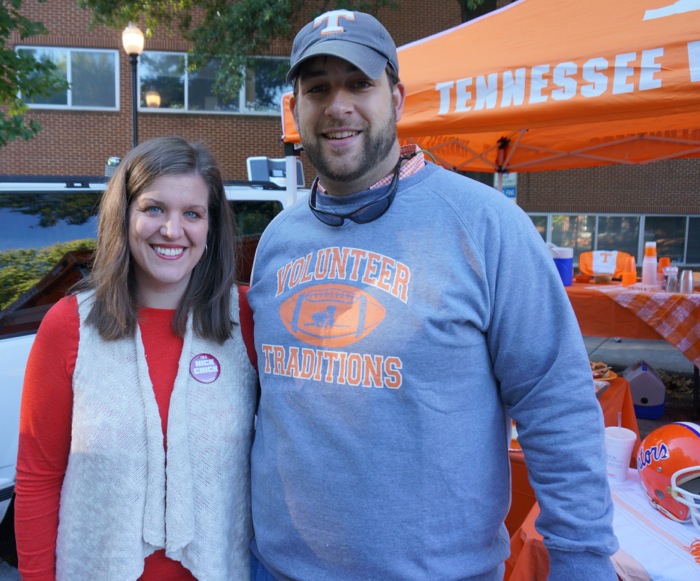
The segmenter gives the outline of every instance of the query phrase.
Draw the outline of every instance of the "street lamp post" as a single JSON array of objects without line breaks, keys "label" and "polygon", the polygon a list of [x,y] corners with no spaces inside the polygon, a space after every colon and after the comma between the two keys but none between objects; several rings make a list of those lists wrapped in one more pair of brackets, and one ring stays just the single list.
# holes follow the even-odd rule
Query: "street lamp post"
[{"label": "street lamp post", "polygon": [[122,41],[124,49],[129,58],[131,69],[132,110],[132,127],[133,147],[138,146],[138,89],[137,85],[138,81],[137,69],[138,65],[138,57],[142,53],[144,46],[144,34],[135,24],[129,23],[122,33]]}]

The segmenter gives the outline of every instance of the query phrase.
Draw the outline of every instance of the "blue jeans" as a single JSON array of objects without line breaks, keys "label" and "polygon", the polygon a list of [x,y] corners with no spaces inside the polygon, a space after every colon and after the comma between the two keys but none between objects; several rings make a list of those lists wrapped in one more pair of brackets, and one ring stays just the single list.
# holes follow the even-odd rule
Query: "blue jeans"
[{"label": "blue jeans", "polygon": [[257,558],[251,550],[250,560],[251,566],[251,581],[277,581],[276,579],[265,567]]}]

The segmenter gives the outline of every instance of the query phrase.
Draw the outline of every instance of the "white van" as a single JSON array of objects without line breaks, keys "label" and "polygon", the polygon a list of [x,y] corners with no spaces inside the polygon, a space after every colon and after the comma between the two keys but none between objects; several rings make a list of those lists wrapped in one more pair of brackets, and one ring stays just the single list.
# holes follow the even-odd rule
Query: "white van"
[{"label": "white van", "polygon": [[[96,233],[98,204],[106,185],[105,178],[77,177],[35,179],[0,176],[0,533],[9,529],[13,535],[12,523],[4,520],[13,498],[18,440],[20,399],[26,362],[39,324],[46,311],[76,282],[85,276]],[[254,254],[261,232],[277,214],[300,198],[308,196],[308,189],[292,193],[272,182],[232,182],[225,182],[226,193],[234,212],[240,243],[238,277],[241,282],[248,283]]]}]

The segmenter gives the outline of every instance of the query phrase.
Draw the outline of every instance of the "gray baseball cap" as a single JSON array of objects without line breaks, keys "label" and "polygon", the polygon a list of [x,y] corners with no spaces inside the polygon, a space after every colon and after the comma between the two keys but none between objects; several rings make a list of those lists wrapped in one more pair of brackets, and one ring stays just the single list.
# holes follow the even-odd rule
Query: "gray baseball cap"
[{"label": "gray baseball cap", "polygon": [[395,43],[385,28],[374,16],[361,12],[345,10],[333,10],[320,15],[302,28],[296,36],[293,43],[289,70],[285,79],[291,83],[298,74],[300,65],[307,60],[316,56],[325,55],[335,56],[351,63],[372,79],[378,79],[388,63],[398,75],[399,69]]}]

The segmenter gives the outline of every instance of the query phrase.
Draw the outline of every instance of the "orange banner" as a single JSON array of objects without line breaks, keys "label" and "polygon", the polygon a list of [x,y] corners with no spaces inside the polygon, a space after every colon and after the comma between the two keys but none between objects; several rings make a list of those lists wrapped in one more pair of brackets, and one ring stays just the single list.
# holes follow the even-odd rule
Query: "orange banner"
[{"label": "orange banner", "polygon": [[[477,171],[536,171],[611,164],[635,164],[671,158],[700,157],[700,0],[521,0],[475,20],[399,48],[400,77],[407,87],[407,100],[399,128],[399,137],[429,150],[440,164],[453,169]],[[283,107],[284,141],[299,141],[291,117]]]}]

